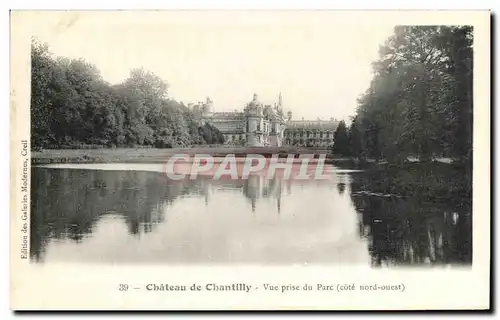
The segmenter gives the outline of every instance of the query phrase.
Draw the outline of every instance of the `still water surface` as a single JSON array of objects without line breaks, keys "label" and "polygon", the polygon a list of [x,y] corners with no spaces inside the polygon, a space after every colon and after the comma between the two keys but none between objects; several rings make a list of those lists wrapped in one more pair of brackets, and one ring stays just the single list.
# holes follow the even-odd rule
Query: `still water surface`
[{"label": "still water surface", "polygon": [[412,197],[399,197],[375,193],[373,183],[379,183],[364,173],[331,166],[332,179],[321,181],[301,181],[251,176],[246,180],[229,180],[219,181],[200,176],[195,180],[188,179],[177,181],[167,179],[158,166],[145,164],[126,165],[118,164],[99,165],[32,167],[31,222],[31,260],[38,263],[62,262],[107,263],[209,263],[304,264],[322,263],[370,265],[374,266],[472,264],[471,206],[460,199],[448,199],[439,202]]}]

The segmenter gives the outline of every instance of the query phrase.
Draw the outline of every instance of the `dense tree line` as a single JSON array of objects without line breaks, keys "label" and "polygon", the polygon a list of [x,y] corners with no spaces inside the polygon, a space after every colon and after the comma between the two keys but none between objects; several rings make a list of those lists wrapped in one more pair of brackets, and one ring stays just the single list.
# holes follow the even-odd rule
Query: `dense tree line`
[{"label": "dense tree line", "polygon": [[224,139],[220,131],[208,124],[201,125],[196,120],[192,111],[183,104],[169,98],[167,94],[168,85],[154,74],[143,69],[133,69],[128,79],[119,84],[112,85],[103,80],[98,69],[94,66],[81,59],[56,58],[52,56],[47,45],[33,40],[31,55],[31,130],[32,136],[31,143],[33,149],[49,148],[77,148],[86,146],[105,147],[114,147],[147,146],[162,148],[187,146],[195,144],[216,144],[223,143]]},{"label": "dense tree line", "polygon": [[370,86],[358,101],[358,109],[347,131],[344,125],[339,127],[336,134],[334,150],[337,154],[361,158],[384,159],[392,163],[399,163],[411,155],[424,161],[437,157],[450,157],[462,163],[471,162],[472,156],[473,94],[472,89],[473,64],[472,27],[434,26],[398,26],[391,37],[380,47],[380,59],[373,63],[373,78]]}]

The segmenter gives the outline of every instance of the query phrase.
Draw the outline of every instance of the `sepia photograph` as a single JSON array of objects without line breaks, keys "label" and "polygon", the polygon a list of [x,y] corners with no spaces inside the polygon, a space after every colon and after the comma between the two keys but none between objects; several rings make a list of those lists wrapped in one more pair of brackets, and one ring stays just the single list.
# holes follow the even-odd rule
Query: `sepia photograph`
[{"label": "sepia photograph", "polygon": [[[35,270],[88,267],[96,268],[178,268],[274,268],[360,268],[361,272],[456,270],[469,275],[490,263],[476,260],[477,241],[489,241],[489,220],[478,230],[475,219],[489,219],[489,212],[476,211],[477,157],[489,157],[489,145],[476,146],[475,134],[481,131],[489,137],[489,104],[475,102],[485,91],[477,92],[477,60],[489,62],[489,53],[477,48],[489,35],[478,33],[475,21],[482,23],[480,32],[489,31],[489,13],[485,11],[471,19],[432,19],[416,23],[395,12],[372,12],[353,20],[357,12],[298,11],[60,12],[19,12],[17,22],[34,21],[22,41],[28,57],[23,85],[29,94],[16,108],[26,108],[25,130],[15,147],[18,158],[18,217],[23,235],[15,256]],[[409,290],[405,281],[388,282],[345,285],[311,283],[312,291],[401,291]],[[136,284],[115,283],[118,291],[190,291],[191,282],[179,278]],[[201,291],[272,291],[272,285],[243,282],[237,285],[207,280]],[[298,278],[298,285],[276,286],[284,294],[309,288]]]}]

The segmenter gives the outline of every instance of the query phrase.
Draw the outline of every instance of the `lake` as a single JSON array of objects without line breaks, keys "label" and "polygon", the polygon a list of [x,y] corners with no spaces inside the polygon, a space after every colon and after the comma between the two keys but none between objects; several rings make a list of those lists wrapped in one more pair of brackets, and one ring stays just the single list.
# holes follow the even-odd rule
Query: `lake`
[{"label": "lake", "polygon": [[[348,164],[341,166],[327,166],[331,178],[324,180],[292,180],[277,176],[271,179],[256,174],[240,180],[214,180],[201,175],[194,179],[171,180],[162,172],[162,168],[153,164],[74,164],[31,168],[31,233],[30,256],[33,263],[69,262],[123,264],[236,264],[281,265],[300,264],[353,264],[377,267],[411,265],[421,266],[472,265],[472,206],[470,196],[459,192],[449,192],[450,183],[461,185],[460,175],[447,169],[432,169],[431,174],[414,170],[383,171],[367,169],[363,171]],[[445,188],[435,187],[445,183]]]}]

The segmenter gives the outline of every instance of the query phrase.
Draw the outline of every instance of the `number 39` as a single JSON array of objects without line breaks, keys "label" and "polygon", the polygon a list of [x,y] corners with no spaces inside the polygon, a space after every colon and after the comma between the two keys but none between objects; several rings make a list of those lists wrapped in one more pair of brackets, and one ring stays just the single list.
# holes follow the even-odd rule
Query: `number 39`
[{"label": "number 39", "polygon": [[127,291],[129,287],[127,284],[119,284],[119,291]]}]

